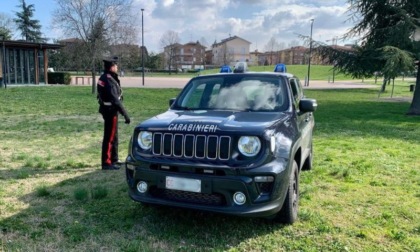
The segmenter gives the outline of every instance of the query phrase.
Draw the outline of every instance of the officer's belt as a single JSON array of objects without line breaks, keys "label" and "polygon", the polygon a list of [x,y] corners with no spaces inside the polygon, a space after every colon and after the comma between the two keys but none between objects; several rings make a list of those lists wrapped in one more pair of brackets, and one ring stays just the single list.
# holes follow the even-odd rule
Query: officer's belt
[{"label": "officer's belt", "polygon": [[[102,104],[105,106],[112,106],[112,103],[110,102],[103,102],[102,100]],[[120,95],[119,100],[121,100],[121,96]]]}]

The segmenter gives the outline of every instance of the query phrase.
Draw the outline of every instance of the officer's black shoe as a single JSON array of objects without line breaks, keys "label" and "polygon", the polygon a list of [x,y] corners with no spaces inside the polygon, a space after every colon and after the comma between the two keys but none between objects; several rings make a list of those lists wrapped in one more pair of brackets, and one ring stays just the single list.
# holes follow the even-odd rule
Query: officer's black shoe
[{"label": "officer's black shoe", "polygon": [[119,166],[113,165],[102,165],[102,170],[119,170],[120,168]]}]

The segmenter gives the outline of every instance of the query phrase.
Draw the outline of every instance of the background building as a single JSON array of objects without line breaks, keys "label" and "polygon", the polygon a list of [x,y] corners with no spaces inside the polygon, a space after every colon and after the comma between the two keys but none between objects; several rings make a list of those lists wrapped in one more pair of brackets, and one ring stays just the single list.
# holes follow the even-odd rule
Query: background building
[{"label": "background building", "polygon": [[221,40],[221,42],[217,43],[216,42],[212,45],[213,61],[213,65],[234,65],[234,63],[239,61],[246,62],[250,62],[250,48],[251,42],[236,36]]},{"label": "background building", "polygon": [[13,84],[33,84],[48,83],[48,77],[47,73],[48,67],[48,60],[47,49],[59,49],[62,45],[41,43],[37,43],[22,41],[11,41],[7,40],[2,42],[2,47],[0,53],[0,77],[4,83],[8,85]]},{"label": "background building", "polygon": [[[198,41],[196,42],[191,42],[184,44],[180,44],[178,43],[166,46],[164,49],[165,60],[166,64],[165,65],[165,69],[180,69],[184,70],[195,69],[204,69],[206,62],[206,55],[205,46],[201,45]],[[168,65],[171,64],[171,66]]]}]

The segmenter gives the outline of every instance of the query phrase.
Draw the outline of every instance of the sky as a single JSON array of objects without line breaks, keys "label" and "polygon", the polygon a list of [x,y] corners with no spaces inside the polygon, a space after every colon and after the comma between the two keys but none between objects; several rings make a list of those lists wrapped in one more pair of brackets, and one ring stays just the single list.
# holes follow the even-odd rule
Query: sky
[{"label": "sky", "polygon": [[[251,42],[250,50],[263,52],[267,50],[267,45],[270,39],[274,37],[278,43],[282,44],[286,48],[296,44],[303,45],[303,41],[298,35],[309,36],[311,31],[311,19],[314,19],[312,30],[312,36],[314,40],[330,44],[337,38],[342,37],[354,24],[349,21],[348,5],[346,0],[134,0],[134,13],[138,8],[138,19],[135,24],[138,31],[137,44],[141,45],[141,11],[143,7],[143,22],[144,44],[149,52],[162,52],[160,40],[163,34],[169,30],[178,32],[181,44],[193,41],[207,41],[207,46],[233,36],[237,36]],[[52,29],[52,16],[57,6],[55,0],[26,0],[26,4],[33,4],[35,8],[34,19],[39,20],[42,26],[41,32],[48,38],[50,43],[55,39],[69,38],[61,31]],[[20,0],[0,0],[0,12],[14,18],[20,4]],[[337,40],[337,44],[341,45],[356,42],[353,40]],[[20,39],[17,30],[13,39]]]}]

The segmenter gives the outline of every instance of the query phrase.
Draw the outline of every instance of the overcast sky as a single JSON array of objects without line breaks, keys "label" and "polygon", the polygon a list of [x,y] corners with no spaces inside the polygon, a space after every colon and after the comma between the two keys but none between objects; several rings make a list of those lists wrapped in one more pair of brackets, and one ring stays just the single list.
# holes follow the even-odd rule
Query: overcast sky
[{"label": "overcast sky", "polygon": [[[141,45],[141,8],[144,8],[144,43],[150,52],[161,52],[160,38],[166,31],[171,30],[178,32],[182,43],[205,39],[210,46],[214,41],[218,41],[236,35],[252,43],[250,49],[264,51],[267,44],[271,37],[288,47],[291,42],[303,44],[298,34],[309,36],[311,25],[310,19],[314,19],[313,28],[313,39],[331,44],[333,38],[341,36],[349,30],[354,24],[348,21],[348,5],[346,0],[135,0],[135,9],[138,9],[138,44]],[[52,14],[56,6],[55,0],[26,0],[26,4],[35,4],[35,14],[34,18],[40,20],[43,34],[49,38],[61,39],[66,37],[59,32],[51,29]],[[19,4],[19,0],[0,0],[0,12],[5,13],[14,18]],[[338,44],[353,43],[354,41],[348,40],[346,41],[338,41]]]}]

